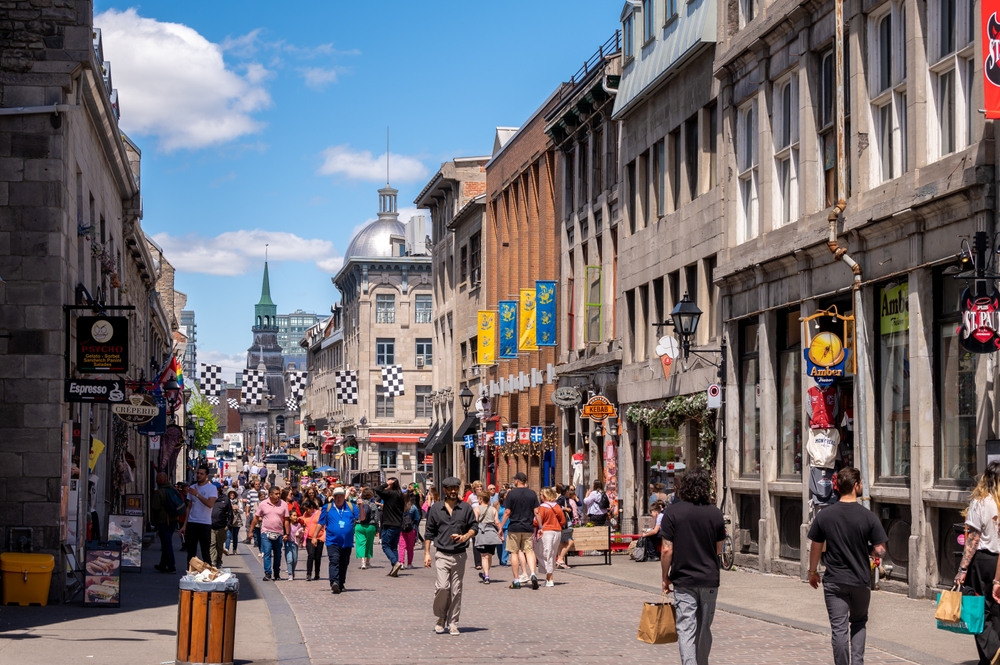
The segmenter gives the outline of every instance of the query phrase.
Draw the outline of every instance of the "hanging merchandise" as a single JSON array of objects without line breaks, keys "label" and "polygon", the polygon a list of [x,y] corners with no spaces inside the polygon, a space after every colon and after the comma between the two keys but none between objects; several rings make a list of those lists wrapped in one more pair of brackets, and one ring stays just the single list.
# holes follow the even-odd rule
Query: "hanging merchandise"
[{"label": "hanging merchandise", "polygon": [[810,429],[807,444],[807,449],[811,466],[830,469],[834,468],[837,456],[840,439],[839,431],[835,428],[826,429]]},{"label": "hanging merchandise", "polygon": [[823,388],[814,385],[807,392],[807,411],[810,421],[810,428],[817,429],[826,429],[835,427],[838,413],[838,387],[834,386]]}]

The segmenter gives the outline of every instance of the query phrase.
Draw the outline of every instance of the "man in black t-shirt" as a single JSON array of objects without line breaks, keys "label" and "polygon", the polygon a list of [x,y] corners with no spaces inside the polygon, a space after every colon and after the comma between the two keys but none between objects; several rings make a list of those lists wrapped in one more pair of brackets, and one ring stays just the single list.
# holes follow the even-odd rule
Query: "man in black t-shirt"
[{"label": "man in black t-shirt", "polygon": [[723,514],[712,502],[713,481],[709,472],[702,466],[694,466],[678,480],[676,492],[679,501],[666,507],[660,521],[662,584],[665,593],[674,585],[678,646],[682,663],[707,664],[712,644],[711,626],[714,616],[720,580],[718,555],[725,537],[725,526]]},{"label": "man in black t-shirt", "polygon": [[[885,557],[887,536],[878,518],[856,501],[862,490],[860,472],[855,467],[847,467],[837,472],[836,485],[841,500],[819,513],[814,520],[807,536],[812,541],[810,553],[809,582],[814,589],[819,587],[820,579],[817,569],[822,555],[826,568],[823,580],[824,596],[832,632],[832,645],[835,665],[862,665],[864,658],[866,627],[870,597],[870,556]],[[825,557],[822,549],[826,543]]]},{"label": "man in black t-shirt", "polygon": [[537,589],[536,560],[533,548],[534,519],[540,506],[536,492],[526,487],[527,477],[522,471],[514,475],[515,487],[508,491],[504,501],[505,513],[501,530],[507,525],[507,540],[506,547],[509,552],[514,578],[510,588],[521,589],[520,571],[523,565],[525,573],[530,574],[530,581],[533,589]]},{"label": "man in black t-shirt", "polygon": [[397,478],[392,477],[374,491],[383,501],[381,517],[381,543],[383,551],[392,566],[387,576],[396,577],[403,566],[398,560],[397,550],[400,538],[404,505],[404,500]]}]

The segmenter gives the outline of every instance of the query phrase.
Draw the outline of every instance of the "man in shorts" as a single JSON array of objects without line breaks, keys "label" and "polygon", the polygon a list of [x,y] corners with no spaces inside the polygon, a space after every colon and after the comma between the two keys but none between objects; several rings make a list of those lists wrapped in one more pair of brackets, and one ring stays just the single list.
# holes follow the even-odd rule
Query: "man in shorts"
[{"label": "man in shorts", "polygon": [[538,589],[537,564],[533,548],[534,521],[540,504],[536,492],[526,487],[527,477],[522,471],[514,475],[515,487],[507,493],[504,504],[505,512],[501,530],[506,526],[508,531],[506,547],[511,556],[514,579],[509,588],[521,589],[520,571],[523,564],[524,571],[530,575],[530,582],[533,589]]}]

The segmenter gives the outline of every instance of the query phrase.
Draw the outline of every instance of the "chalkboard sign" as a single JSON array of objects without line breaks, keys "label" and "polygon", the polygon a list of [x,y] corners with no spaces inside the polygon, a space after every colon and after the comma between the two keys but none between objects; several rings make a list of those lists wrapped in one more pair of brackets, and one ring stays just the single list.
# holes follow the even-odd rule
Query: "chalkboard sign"
[{"label": "chalkboard sign", "polygon": [[120,607],[120,582],[122,543],[114,541],[107,542],[87,541],[84,560],[84,606],[95,607]]}]

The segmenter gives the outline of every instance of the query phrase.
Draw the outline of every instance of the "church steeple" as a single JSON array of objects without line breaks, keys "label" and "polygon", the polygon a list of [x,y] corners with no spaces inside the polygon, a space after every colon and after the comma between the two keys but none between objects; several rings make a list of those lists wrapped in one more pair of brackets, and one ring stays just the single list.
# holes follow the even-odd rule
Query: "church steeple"
[{"label": "church steeple", "polygon": [[254,329],[277,329],[277,307],[271,298],[270,291],[268,265],[267,261],[265,260],[262,285],[262,291],[260,299],[255,308],[255,320]]}]

